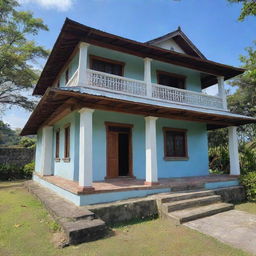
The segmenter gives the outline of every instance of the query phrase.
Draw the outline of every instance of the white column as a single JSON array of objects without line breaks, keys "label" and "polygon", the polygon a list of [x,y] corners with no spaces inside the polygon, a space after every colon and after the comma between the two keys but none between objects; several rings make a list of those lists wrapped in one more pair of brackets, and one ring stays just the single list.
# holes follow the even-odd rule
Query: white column
[{"label": "white column", "polygon": [[229,148],[230,166],[230,175],[240,175],[240,169],[239,158],[238,145],[237,128],[238,127],[231,126],[233,127],[228,127],[229,139]]},{"label": "white column", "polygon": [[144,61],[144,80],[146,84],[147,90],[147,96],[151,98],[152,96],[152,91],[151,74],[151,63],[152,59],[148,58],[145,58]]},{"label": "white column", "polygon": [[51,126],[44,126],[42,129],[42,135],[41,154],[41,175],[51,175],[53,174],[53,170],[52,166],[53,162],[53,127]]},{"label": "white column", "polygon": [[224,110],[227,110],[227,103],[226,94],[224,86],[224,78],[223,76],[219,76],[218,78],[217,76],[218,84],[218,91],[219,97],[221,97],[223,102],[223,106]]},{"label": "white column", "polygon": [[83,189],[81,190],[93,189],[92,186],[93,173],[92,160],[92,135],[93,137],[92,116],[94,111],[95,110],[86,108],[82,108],[79,112],[80,112],[80,133],[79,154],[79,186]]},{"label": "white column", "polygon": [[145,135],[146,151],[146,179],[145,184],[151,185],[157,183],[158,183],[157,159],[156,130],[156,123],[157,117],[147,116],[149,117],[145,117],[145,131],[146,137]]},{"label": "white column", "polygon": [[78,86],[84,85],[86,84],[87,66],[88,54],[88,50],[89,44],[84,42],[81,42],[79,45],[79,56],[78,73]]}]

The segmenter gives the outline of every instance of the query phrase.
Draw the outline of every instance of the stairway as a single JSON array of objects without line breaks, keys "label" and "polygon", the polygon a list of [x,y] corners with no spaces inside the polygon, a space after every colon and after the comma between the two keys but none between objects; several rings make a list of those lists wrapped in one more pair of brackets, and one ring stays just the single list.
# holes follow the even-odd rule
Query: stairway
[{"label": "stairway", "polygon": [[189,190],[187,191],[183,191],[172,193],[168,195],[166,194],[161,196],[158,200],[158,204],[161,217],[170,218],[174,220],[179,224],[190,221],[209,216],[222,212],[230,210],[234,208],[234,205],[222,202],[221,196],[215,194],[214,191],[208,190]]},{"label": "stairway", "polygon": [[87,242],[97,240],[104,237],[108,233],[108,229],[104,221],[96,217],[94,213],[83,207],[79,207],[68,201],[59,196],[55,193],[33,181],[26,181],[25,184],[29,191],[35,195],[44,205],[53,217],[59,224],[62,228],[65,233],[66,237],[65,244],[78,244],[83,242]]}]

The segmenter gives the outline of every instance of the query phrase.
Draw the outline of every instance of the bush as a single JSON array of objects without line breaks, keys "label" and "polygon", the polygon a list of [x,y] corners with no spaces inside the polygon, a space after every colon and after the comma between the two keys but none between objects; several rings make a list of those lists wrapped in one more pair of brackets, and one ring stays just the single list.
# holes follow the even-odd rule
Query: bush
[{"label": "bush", "polygon": [[24,177],[25,179],[29,179],[31,178],[35,168],[35,162],[30,162],[32,163],[27,164],[23,167],[23,171]]},{"label": "bush", "polygon": [[225,173],[228,174],[229,172],[230,167],[229,158],[229,153],[227,147],[223,147],[219,146],[220,147],[209,148],[209,165],[211,172],[212,173],[217,174],[221,174]]},{"label": "bush", "polygon": [[9,180],[26,179],[30,179],[34,170],[34,162],[32,162],[22,167],[14,165],[2,164],[0,164],[0,180],[5,181]]},{"label": "bush", "polygon": [[242,185],[245,187],[247,200],[256,202],[256,172],[251,172],[245,175],[241,176],[240,180]]}]

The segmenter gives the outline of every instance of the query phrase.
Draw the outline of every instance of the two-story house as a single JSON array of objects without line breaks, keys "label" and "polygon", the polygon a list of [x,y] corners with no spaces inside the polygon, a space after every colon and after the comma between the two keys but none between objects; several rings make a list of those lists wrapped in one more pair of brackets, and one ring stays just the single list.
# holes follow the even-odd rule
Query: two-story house
[{"label": "two-story house", "polygon": [[[240,74],[245,70],[208,60],[195,46],[180,29],[156,39],[143,43],[127,39],[92,28],[67,19],[64,24],[34,91],[34,95],[42,95],[41,99],[22,131],[22,135],[37,134],[37,141],[34,180],[79,205],[107,202],[157,193],[170,191],[172,185],[181,182],[189,183],[204,182],[205,187],[234,185],[238,182],[234,175],[240,175],[236,126],[256,122],[253,118],[231,113],[227,108],[224,81]],[[230,176],[211,176],[208,172],[208,145],[207,130],[229,127]],[[201,90],[218,83],[218,96],[205,95]]]}]

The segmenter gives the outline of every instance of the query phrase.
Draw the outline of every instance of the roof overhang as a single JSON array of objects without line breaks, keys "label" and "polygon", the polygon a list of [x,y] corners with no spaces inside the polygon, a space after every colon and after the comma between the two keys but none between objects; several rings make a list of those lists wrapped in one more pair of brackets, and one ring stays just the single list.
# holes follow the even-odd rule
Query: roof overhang
[{"label": "roof overhang", "polygon": [[102,110],[119,112],[144,116],[153,116],[179,120],[199,122],[207,124],[207,129],[213,129],[222,128],[230,126],[237,126],[252,123],[256,123],[256,119],[227,112],[214,113],[210,111],[199,111],[177,108],[173,108],[141,102],[107,97],[102,95],[92,94],[86,92],[82,93],[77,91],[75,89],[57,89],[49,88],[31,115],[20,135],[25,135],[36,134],[38,130],[41,127],[45,125],[52,125],[66,115],[84,107]]},{"label": "roof overhang", "polygon": [[33,94],[36,95],[43,95],[49,86],[50,88],[54,81],[66,62],[67,62],[72,53],[79,42],[87,42],[95,45],[122,52],[138,56],[142,58],[148,57],[153,59],[196,70],[205,74],[202,78],[202,88],[205,88],[216,83],[216,76],[223,76],[225,80],[232,78],[244,72],[244,69],[234,67],[195,57],[185,54],[175,52],[144,43],[139,42],[121,37],[108,33],[89,27],[68,19],[66,19],[60,33],[38,81]]}]

